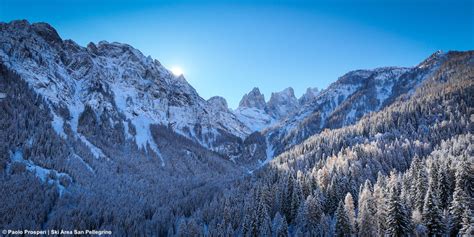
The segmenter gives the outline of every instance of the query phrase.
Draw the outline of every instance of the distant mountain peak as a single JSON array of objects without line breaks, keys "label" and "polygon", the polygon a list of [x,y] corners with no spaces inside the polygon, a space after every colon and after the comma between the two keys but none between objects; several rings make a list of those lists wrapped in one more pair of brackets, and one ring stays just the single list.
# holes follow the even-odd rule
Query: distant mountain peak
[{"label": "distant mountain peak", "polygon": [[316,87],[308,87],[306,91],[298,100],[300,104],[301,105],[305,104],[315,99],[316,97],[319,93],[320,92],[318,88]]},{"label": "distant mountain peak", "polygon": [[439,59],[445,56],[447,54],[442,51],[443,50],[438,50],[432,54],[422,62],[416,66],[419,68],[423,68],[430,67],[439,62]]},{"label": "distant mountain peak", "polygon": [[50,25],[47,23],[42,22],[40,23],[35,23],[31,25],[34,31],[44,39],[45,39],[46,42],[61,43],[62,41],[61,37],[59,35],[55,29]]},{"label": "distant mountain peak", "polygon": [[220,96],[213,96],[206,101],[209,103],[210,103],[211,107],[219,111],[229,111],[228,106],[226,99]]},{"label": "distant mountain peak", "polygon": [[288,87],[281,91],[272,93],[271,97],[268,103],[267,104],[267,110],[270,115],[275,118],[279,119],[284,117],[295,110],[299,105],[298,101],[294,94],[294,91],[292,87]]},{"label": "distant mountain peak", "polygon": [[239,107],[254,108],[260,109],[263,110],[266,108],[266,105],[264,96],[257,87],[254,87],[250,92],[244,95],[239,104]]},{"label": "distant mountain peak", "polygon": [[[283,90],[279,92],[274,92],[272,93],[272,97],[284,96],[287,97],[292,97],[296,98],[294,94],[294,89],[292,87],[288,87]],[[271,98],[270,99],[271,101]]]}]

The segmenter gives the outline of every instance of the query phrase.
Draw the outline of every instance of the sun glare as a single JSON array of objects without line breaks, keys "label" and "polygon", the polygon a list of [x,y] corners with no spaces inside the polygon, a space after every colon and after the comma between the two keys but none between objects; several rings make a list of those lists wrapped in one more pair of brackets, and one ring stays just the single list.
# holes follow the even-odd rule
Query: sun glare
[{"label": "sun glare", "polygon": [[171,68],[171,72],[176,76],[179,76],[183,74],[183,70],[179,67],[175,66]]}]

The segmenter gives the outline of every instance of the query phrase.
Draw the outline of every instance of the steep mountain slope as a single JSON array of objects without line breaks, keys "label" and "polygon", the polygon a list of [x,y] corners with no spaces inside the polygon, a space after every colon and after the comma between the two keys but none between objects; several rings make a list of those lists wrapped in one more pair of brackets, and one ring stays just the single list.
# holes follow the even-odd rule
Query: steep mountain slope
[{"label": "steep mountain slope", "polygon": [[176,78],[157,62],[145,57],[135,49],[123,44],[103,42],[83,48],[68,40],[62,41],[53,28],[46,24],[30,24],[24,20],[0,24],[0,115],[0,185],[3,190],[0,223],[6,229],[41,229],[45,228],[68,229],[109,229],[116,235],[148,235],[152,229],[154,235],[165,235],[169,227],[174,225],[176,216],[185,215],[210,200],[234,179],[242,176],[242,169],[221,155],[232,150],[234,143],[238,147],[249,130],[237,120],[229,111],[214,109],[219,100],[206,101],[199,97],[193,88],[181,77]]},{"label": "steep mountain slope", "polygon": [[347,73],[326,89],[320,92],[311,102],[304,105],[290,116],[279,123],[263,131],[263,135],[268,138],[269,142],[268,146],[272,148],[274,156],[299,143],[310,136],[319,132],[327,128],[337,128],[352,124],[360,119],[364,115],[373,111],[377,111],[403,97],[409,97],[412,92],[427,78],[435,72],[443,61],[445,57],[443,53],[437,52],[431,56],[419,65],[412,68],[398,68],[394,67],[380,68],[373,70],[359,70]]},{"label": "steep mountain slope", "polygon": [[30,24],[25,21],[15,21],[9,24],[2,23],[0,36],[1,42],[0,59],[7,67],[20,75],[35,91],[46,99],[53,112],[53,126],[56,132],[63,137],[67,137],[65,127],[69,126],[72,134],[90,146],[97,156],[101,156],[99,142],[87,131],[95,117],[108,121],[111,128],[120,123],[126,139],[134,140],[139,149],[146,149],[150,148],[162,158],[149,129],[152,124],[169,126],[174,131],[210,149],[226,154],[236,147],[235,143],[249,135],[251,131],[229,111],[220,111],[217,117],[210,103],[201,98],[182,76],[175,77],[157,61],[143,55],[137,50],[128,45],[117,43],[100,42],[96,45],[91,42],[86,49],[69,40],[63,41],[52,27],[44,23]]}]

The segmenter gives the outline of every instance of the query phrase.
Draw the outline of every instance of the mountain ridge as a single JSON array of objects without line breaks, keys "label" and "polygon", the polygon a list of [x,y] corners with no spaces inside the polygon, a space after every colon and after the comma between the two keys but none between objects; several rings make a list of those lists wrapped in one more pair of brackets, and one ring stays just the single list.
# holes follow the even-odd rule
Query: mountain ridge
[{"label": "mountain ridge", "polygon": [[[202,98],[183,76],[175,76],[160,63],[129,45],[103,41],[82,47],[71,40],[63,40],[49,24],[14,21],[0,24],[0,169],[0,214],[0,225],[6,229],[106,229],[119,236],[201,236],[241,236],[253,235],[330,236],[336,233],[358,233],[362,236],[385,235],[392,233],[440,234],[444,227],[453,233],[468,233],[470,213],[465,210],[472,195],[472,143],[474,95],[474,51],[435,53],[414,67],[388,67],[347,72],[325,90],[308,89],[304,96],[296,98],[291,88],[275,94],[271,110],[258,88],[253,89],[239,110],[230,110],[224,97]],[[438,228],[426,220],[426,216],[438,220],[452,219],[453,225]],[[340,222],[351,219],[343,214],[349,212],[359,228],[353,230]],[[432,195],[434,188],[443,190],[440,196]],[[404,220],[400,222],[392,221],[395,216]]]}]

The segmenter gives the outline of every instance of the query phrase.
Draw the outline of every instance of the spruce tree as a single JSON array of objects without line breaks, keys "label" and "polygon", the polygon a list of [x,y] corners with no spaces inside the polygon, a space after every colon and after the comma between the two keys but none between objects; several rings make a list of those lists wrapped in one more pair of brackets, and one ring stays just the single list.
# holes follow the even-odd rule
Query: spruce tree
[{"label": "spruce tree", "polygon": [[416,176],[414,185],[412,187],[412,195],[414,198],[414,204],[413,208],[422,212],[424,203],[424,200],[426,193],[428,180],[425,168],[421,163],[420,166],[417,170],[418,171],[417,176]]},{"label": "spruce tree", "polygon": [[358,210],[358,217],[357,221],[358,225],[358,232],[359,236],[376,236],[377,234],[374,216],[375,215],[374,206],[374,202],[370,188],[370,182],[367,180],[363,187],[363,188],[359,197]]},{"label": "spruce tree", "polygon": [[351,230],[350,221],[346,211],[344,208],[344,202],[341,200],[336,211],[336,217],[335,232],[335,236],[340,237],[344,237],[351,236]]},{"label": "spruce tree", "polygon": [[373,198],[375,209],[374,222],[375,220],[375,227],[377,231],[377,235],[380,236],[386,235],[385,234],[387,227],[386,221],[387,217],[387,203],[386,180],[384,176],[379,172],[376,184],[374,185]]},{"label": "spruce tree", "polygon": [[315,229],[319,224],[323,213],[322,206],[319,199],[318,200],[319,196],[317,196],[309,195],[305,201],[305,205],[306,211],[305,210],[308,225],[310,229]]},{"label": "spruce tree", "polygon": [[271,236],[271,220],[269,216],[267,211],[265,211],[262,219],[261,222],[259,229],[259,236]]},{"label": "spruce tree", "polygon": [[283,216],[278,212],[277,212],[273,220],[272,231],[274,237],[287,237],[288,235],[288,225],[286,221],[286,218]]},{"label": "spruce tree", "polygon": [[293,190],[291,198],[290,213],[290,222],[293,223],[298,213],[299,208],[302,198],[302,191],[301,186],[297,179],[293,179]]},{"label": "spruce tree", "polygon": [[410,222],[408,214],[405,205],[401,202],[400,197],[400,191],[398,177],[396,173],[392,171],[390,176],[390,180],[388,186],[389,189],[387,207],[387,233],[391,236],[404,236],[409,234],[410,228]]},{"label": "spruce tree", "polygon": [[452,219],[452,223],[451,230],[453,235],[456,235],[462,227],[462,217],[466,208],[470,208],[470,201],[472,201],[469,192],[472,184],[469,182],[468,165],[466,158],[463,158],[458,164],[456,168],[455,179],[455,187],[453,195],[453,199],[451,203],[450,210],[451,215]]},{"label": "spruce tree", "polygon": [[471,210],[468,208],[467,208],[464,213],[462,219],[462,221],[460,233],[463,236],[474,236],[474,217],[472,214],[472,210]]},{"label": "spruce tree", "polygon": [[450,194],[451,192],[447,174],[449,171],[448,172],[448,167],[439,167],[438,172],[438,185],[437,192],[439,195],[439,205],[441,210],[443,210],[447,209],[450,199]]},{"label": "spruce tree", "polygon": [[351,228],[351,232],[354,233],[355,233],[356,226],[355,217],[355,210],[353,198],[351,194],[352,193],[347,193],[344,200],[344,208],[347,214]]},{"label": "spruce tree", "polygon": [[433,191],[434,188],[433,184],[430,183],[425,199],[423,210],[422,219],[424,225],[427,229],[429,236],[436,235],[442,235],[444,232],[444,228],[442,218],[442,213],[439,208],[439,202],[438,197],[436,191]]}]

